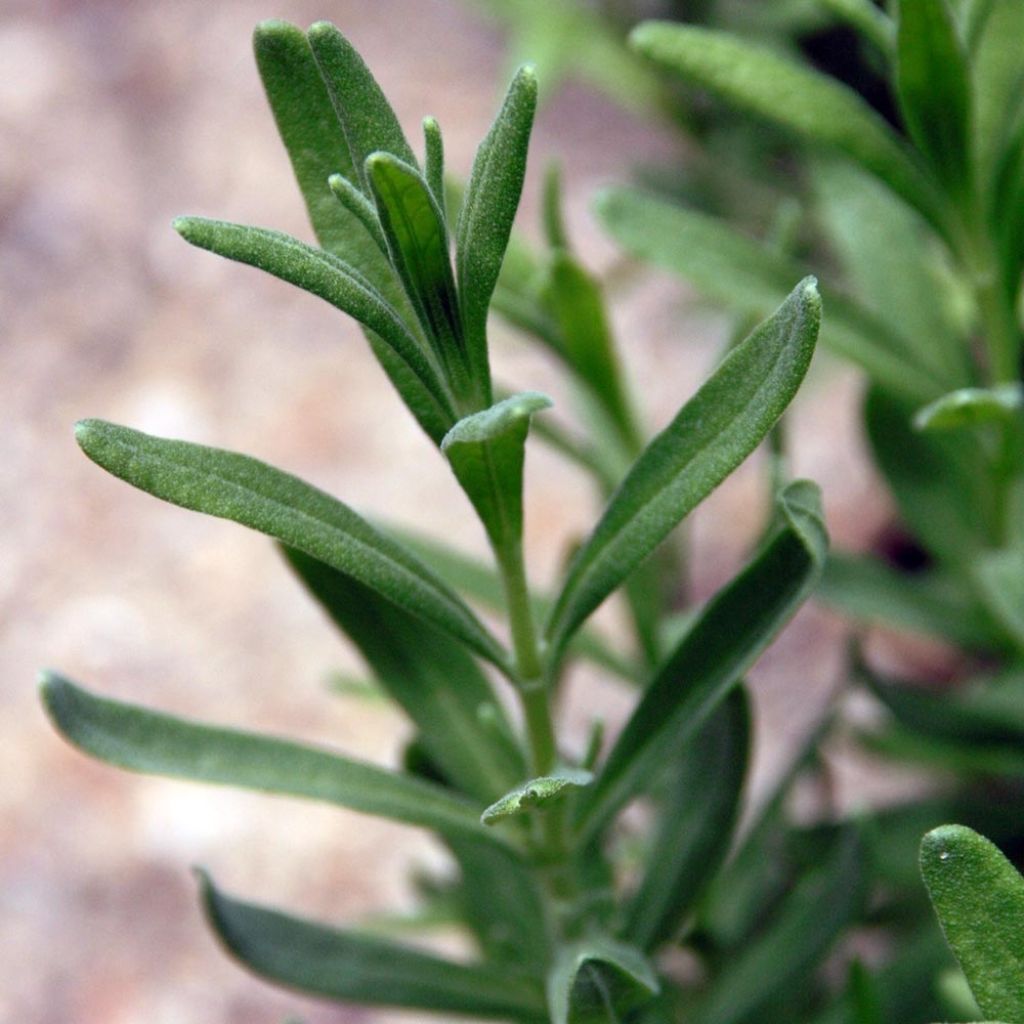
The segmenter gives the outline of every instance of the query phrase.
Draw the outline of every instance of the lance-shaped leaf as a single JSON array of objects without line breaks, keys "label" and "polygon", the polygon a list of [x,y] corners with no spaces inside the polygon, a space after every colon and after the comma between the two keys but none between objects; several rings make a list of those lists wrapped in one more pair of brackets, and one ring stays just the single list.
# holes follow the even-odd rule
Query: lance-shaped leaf
[{"label": "lance-shaped leaf", "polygon": [[419,738],[433,762],[462,791],[489,802],[512,786],[524,774],[525,766],[507,718],[485,675],[464,647],[423,620],[408,613],[349,576],[295,549],[284,549],[290,565],[330,617],[357,646],[386,692],[400,704],[419,729]]},{"label": "lance-shaped leaf", "polygon": [[201,873],[202,897],[209,923],[230,954],[255,974],[302,992],[348,1002],[400,1007],[494,1019],[534,1020],[543,1014],[543,996],[535,981],[505,966],[458,963],[370,936],[336,929],[229,897],[214,886],[208,877]]},{"label": "lance-shaped leaf", "polygon": [[920,860],[922,875],[947,940],[963,970],[973,994],[984,1014],[992,1019],[1014,1022],[1024,1018],[1024,879],[993,843],[964,825],[945,825],[931,831],[922,840]]},{"label": "lance-shaped leaf", "polygon": [[366,160],[366,171],[393,263],[396,267],[426,335],[433,346],[438,363],[445,367],[449,379],[457,382],[461,390],[469,390],[462,325],[448,249],[447,229],[442,214],[426,182],[417,170],[387,153],[374,153]]},{"label": "lance-shaped leaf", "polygon": [[631,944],[648,951],[676,937],[704,886],[715,873],[730,849],[749,758],[750,723],[748,701],[744,689],[739,686],[671,763],[673,779],[660,810],[658,830],[647,854],[641,882],[626,906],[621,936]]},{"label": "lance-shaped leaf", "polygon": [[789,403],[806,373],[818,334],[822,306],[813,279],[802,280],[779,309],[729,354],[699,391],[683,407],[669,426],[648,445],[608,504],[596,528],[574,558],[565,583],[547,627],[547,635],[556,656],[568,638],[668,533],[756,448]]},{"label": "lance-shaped leaf", "polygon": [[639,950],[602,935],[594,935],[561,948],[548,977],[547,986],[548,1007],[552,1024],[615,1024],[659,993],[660,985],[654,970]]},{"label": "lance-shaped leaf", "polygon": [[940,205],[934,186],[915,160],[912,152],[883,120],[855,92],[830,77],[797,64],[769,50],[723,32],[671,23],[646,22],[634,29],[629,41],[642,53],[698,85],[707,88],[740,109],[771,122],[811,143],[836,149],[868,169],[936,225],[941,225]]},{"label": "lance-shaped leaf", "polygon": [[827,540],[817,486],[804,480],[789,485],[777,498],[778,527],[743,570],[710,600],[686,635],[654,677],[620,735],[595,783],[582,794],[577,825],[584,836],[592,836],[625,804],[643,790],[671,746],[681,750],[814,589],[826,558]]},{"label": "lance-shaped leaf", "polygon": [[473,504],[496,551],[507,551],[522,537],[522,487],[525,444],[530,418],[534,413],[551,406],[551,401],[547,396],[534,392],[524,392],[505,399],[482,411],[463,418],[454,425],[442,441],[442,449],[448,458],[456,477]]},{"label": "lance-shaped leaf", "polygon": [[444,223],[448,224],[446,209],[447,201],[444,171],[444,153],[443,138],[439,124],[434,117],[425,117],[422,123],[425,147],[424,176],[440,212]]},{"label": "lance-shaped leaf", "polygon": [[543,809],[564,795],[567,790],[587,786],[594,780],[591,772],[564,767],[550,775],[531,779],[519,785],[484,810],[481,816],[482,824],[489,825],[537,809]]},{"label": "lance-shaped leaf", "polygon": [[[386,247],[369,200],[352,182],[359,182],[341,125],[304,31],[283,21],[268,21],[259,25],[254,34],[254,50],[264,88],[305,202],[320,247],[359,270],[407,325],[414,322],[414,312],[386,255]],[[452,421],[429,389],[382,338],[370,332],[367,337],[376,356],[405,403],[428,435],[438,443]],[[332,177],[347,184],[363,201],[362,207],[340,202],[328,184]]]},{"label": "lance-shaped leaf", "polygon": [[41,684],[43,702],[56,728],[70,743],[94,757],[130,771],[262,791],[328,803],[436,831],[485,839],[494,835],[480,826],[475,804],[439,786],[292,741],[198,723],[91,694],[58,675],[46,673]]},{"label": "lance-shaped leaf", "polygon": [[863,900],[866,880],[863,848],[855,831],[851,828],[837,836],[834,847],[825,863],[805,875],[757,937],[731,956],[687,1018],[689,1024],[735,1024],[756,1017],[757,1012],[778,997],[807,982],[807,975],[816,969],[832,943],[847,929],[859,911]]},{"label": "lance-shaped leaf", "polygon": [[[692,281],[702,292],[741,313],[761,318],[785,299],[793,281],[807,274],[805,267],[766,244],[747,237],[719,219],[631,188],[611,188],[599,195],[595,210],[614,240],[639,258]],[[922,364],[887,322],[842,295],[822,285],[823,300],[828,312],[822,327],[822,342],[837,354],[859,365],[871,377],[895,393],[926,402],[953,383],[933,372],[927,364]]]},{"label": "lance-shaped leaf", "polygon": [[989,388],[962,388],[942,396],[916,412],[913,418],[913,426],[919,430],[946,430],[991,423],[1003,424],[1012,420],[1024,406],[1024,389],[1018,382]]},{"label": "lance-shaped leaf", "polygon": [[896,65],[896,87],[904,122],[910,134],[940,179],[956,198],[965,198],[971,177],[971,102],[968,63],[965,48],[959,37],[953,15],[946,0],[899,0]]},{"label": "lance-shaped leaf", "polygon": [[407,141],[395,114],[375,79],[360,56],[335,26],[327,22],[319,22],[310,27],[308,39],[345,137],[355,172],[365,192],[370,190],[365,164],[368,155],[377,151],[393,154],[408,165],[417,166],[416,158]]},{"label": "lance-shaped leaf", "polygon": [[248,456],[180,441],[163,439],[99,420],[85,420],[76,425],[76,438],[86,455],[109,472],[136,487],[179,506],[240,523],[275,538],[357,579],[404,609],[433,623],[500,667],[508,660],[498,643],[460,599],[400,544],[379,532],[346,505],[306,482]]},{"label": "lance-shaped leaf", "polygon": [[490,388],[486,329],[487,313],[504,257],[521,193],[537,96],[537,81],[533,67],[523,66],[513,79],[500,112],[477,152],[470,179],[459,214],[456,231],[457,283],[470,366],[474,380],[486,386],[483,393],[489,402]]},{"label": "lance-shaped leaf", "polygon": [[187,242],[232,260],[256,267],[323,299],[354,318],[388,345],[435,402],[437,415],[449,423],[455,420],[450,397],[435,367],[422,349],[420,342],[396,311],[361,273],[331,254],[276,231],[195,217],[183,217],[175,220],[174,227]]}]

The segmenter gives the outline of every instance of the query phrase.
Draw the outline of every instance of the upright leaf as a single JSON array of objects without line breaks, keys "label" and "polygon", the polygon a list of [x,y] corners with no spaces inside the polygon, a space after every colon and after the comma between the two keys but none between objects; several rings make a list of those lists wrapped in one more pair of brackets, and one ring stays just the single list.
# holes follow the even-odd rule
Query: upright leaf
[{"label": "upright leaf", "polygon": [[537,79],[532,67],[524,66],[517,73],[510,86],[501,110],[477,152],[470,179],[459,214],[456,232],[457,278],[462,317],[473,379],[486,385],[483,391],[485,401],[491,400],[486,329],[487,314],[508,243],[523,184],[529,141],[537,99]]},{"label": "upright leaf", "polygon": [[1016,1022],[1024,1018],[1024,880],[992,842],[963,825],[946,825],[929,832],[922,841],[920,859],[922,875],[947,940],[964,971],[973,994],[984,1014],[993,1020]]},{"label": "upright leaf", "polygon": [[743,687],[738,687],[670,764],[673,776],[664,801],[659,806],[657,832],[644,861],[644,870],[640,884],[626,905],[622,937],[629,943],[647,951],[675,938],[707,881],[713,876],[729,851],[749,759],[750,724],[748,701]]},{"label": "upright leaf", "polygon": [[535,981],[505,966],[458,963],[362,934],[338,930],[227,896],[204,874],[200,875],[202,898],[209,923],[230,954],[254,973],[298,991],[338,1000],[495,1019],[536,1020],[543,1012],[543,997]]},{"label": "upright leaf", "polygon": [[86,455],[115,476],[173,504],[246,525],[275,538],[352,577],[413,614],[421,617],[467,644],[470,648],[501,667],[507,660],[500,646],[459,598],[400,544],[380,533],[342,502],[289,474],[245,455],[185,442],[161,439],[99,420],[85,420],[76,425],[76,438]]},{"label": "upright leaf", "polygon": [[693,508],[723,481],[758,445],[792,399],[808,367],[818,333],[822,306],[813,279],[804,279],[775,314],[734,349],[664,431],[649,444],[609,502],[596,528],[573,559],[563,589],[547,625],[547,636],[556,655],[574,631]]},{"label": "upright leaf", "polygon": [[774,123],[810,143],[838,150],[883,180],[906,201],[920,210],[933,224],[942,227],[941,207],[933,186],[901,139],[855,92],[828,76],[801,66],[766,49],[723,32],[669,23],[645,22],[632,31],[631,44],[646,55],[698,85],[708,88],[736,107]]},{"label": "upright leaf", "polygon": [[131,771],[262,791],[328,803],[448,834],[485,840],[498,838],[480,826],[475,804],[439,786],[292,741],[192,722],[125,703],[95,696],[56,674],[45,674],[42,681],[42,697],[53,724],[68,741],[93,757]]},{"label": "upright leaf", "polygon": [[464,647],[439,630],[396,606],[353,578],[292,548],[284,551],[291,566],[328,615],[357,646],[386,692],[402,707],[417,726],[419,738],[432,760],[458,789],[490,803],[522,777],[526,768],[507,718],[485,675]]},{"label": "upright leaf", "polygon": [[982,599],[993,616],[1006,631],[1018,650],[1024,652],[1024,545],[985,552],[975,562],[974,573]]},{"label": "upright leaf", "polygon": [[898,11],[896,78],[897,93],[904,121],[911,136],[928,159],[937,176],[955,197],[965,200],[971,181],[971,104],[969,71],[966,52],[946,0],[899,0]]},{"label": "upright leaf", "polygon": [[370,187],[364,162],[371,153],[378,151],[392,154],[407,164],[416,167],[417,162],[394,112],[373,76],[357,52],[336,27],[328,22],[319,22],[310,27],[308,39],[339,121],[343,129],[357,178],[368,195]]},{"label": "upright leaf", "polygon": [[813,590],[825,562],[827,539],[816,486],[800,480],[786,488],[777,498],[778,527],[739,575],[714,596],[648,686],[610,754],[595,783],[582,794],[576,826],[584,836],[594,836],[617,811],[642,790],[671,748],[681,750]]}]

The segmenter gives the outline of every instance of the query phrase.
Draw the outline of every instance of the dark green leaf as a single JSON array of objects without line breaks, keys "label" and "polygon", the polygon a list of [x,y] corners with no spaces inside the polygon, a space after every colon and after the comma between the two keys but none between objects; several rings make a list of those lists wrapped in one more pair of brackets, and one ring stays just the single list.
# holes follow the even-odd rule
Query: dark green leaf
[{"label": "dark green leaf", "polygon": [[357,579],[408,611],[433,623],[500,667],[506,664],[506,657],[500,646],[462,601],[401,545],[377,531],[342,502],[289,474],[245,455],[184,442],[162,439],[98,420],[84,420],[76,426],[76,437],[84,452],[96,463],[132,485],[179,506],[238,522],[275,538]]},{"label": "dark green leaf", "polygon": [[962,825],[946,825],[927,833],[921,844],[921,869],[926,886],[948,942],[961,965],[980,1008],[988,1017],[1013,1022],[1024,1020],[1024,880],[996,846],[977,833]]},{"label": "dark green leaf", "polygon": [[586,835],[594,835],[621,807],[642,790],[670,749],[681,749],[810,594],[821,573],[828,547],[817,486],[800,480],[786,488],[777,498],[778,527],[739,575],[714,596],[649,685],[620,736],[596,782],[583,793],[577,827]]},{"label": "dark green leaf", "polygon": [[459,214],[456,233],[457,278],[463,325],[473,379],[483,386],[485,401],[491,400],[486,328],[488,310],[505,254],[524,180],[528,147],[537,98],[537,79],[532,67],[526,66],[518,71],[510,86],[501,110],[477,152],[470,179]]},{"label": "dark green leaf", "polygon": [[[762,317],[784,300],[793,280],[805,276],[806,268],[769,245],[750,239],[716,218],[628,188],[611,188],[600,195],[596,212],[614,239],[637,257],[692,281],[702,292],[745,315]],[[826,286],[822,288],[827,315],[822,325],[822,342],[839,355],[855,363],[894,392],[924,402],[955,383],[936,376],[912,354],[887,323]]]},{"label": "dark green leaf", "polygon": [[917,430],[946,430],[991,423],[1005,423],[1012,420],[1024,406],[1024,392],[1020,384],[1005,384],[992,388],[962,388],[943,396],[914,413],[913,424]]},{"label": "dark green leaf", "polygon": [[393,1006],[486,1018],[534,1020],[543,1013],[543,998],[535,982],[505,966],[458,963],[369,936],[335,929],[231,898],[217,889],[206,875],[200,875],[203,900],[209,923],[229,952],[252,972],[299,991],[343,1001]]},{"label": "dark green leaf", "polygon": [[548,397],[535,392],[525,392],[507,398],[484,410],[459,420],[444,437],[442,447],[458,480],[475,507],[496,551],[506,552],[517,546],[522,536],[522,489],[525,443],[531,415],[552,405]]},{"label": "dark green leaf", "polygon": [[742,687],[737,687],[672,763],[672,782],[665,801],[660,805],[658,830],[647,856],[641,882],[626,906],[622,938],[641,949],[650,950],[676,937],[707,881],[713,876],[730,849],[748,764],[750,732],[748,699]]},{"label": "dark green leaf", "polygon": [[561,948],[548,977],[547,990],[549,1011],[552,1024],[615,1024],[659,993],[660,985],[654,970],[639,950],[602,935],[595,935]]},{"label": "dark green leaf", "polygon": [[820,323],[821,303],[812,278],[802,281],[776,313],[730,353],[700,390],[686,403],[671,424],[649,444],[609,502],[597,526],[574,559],[547,628],[548,639],[557,656],[567,639],[669,532],[755,449],[792,399],[809,365]]},{"label": "dark green leaf", "polygon": [[565,768],[556,771],[549,775],[531,779],[519,785],[484,810],[481,816],[481,822],[486,825],[492,825],[507,818],[527,813],[536,809],[543,809],[564,795],[566,789],[585,787],[593,781],[593,775],[589,772],[576,769]]},{"label": "dark green leaf", "polygon": [[971,179],[970,83],[966,52],[946,0],[898,0],[896,86],[903,118],[910,135],[927,158],[937,176],[957,199],[965,199]]},{"label": "dark green leaf", "polygon": [[433,762],[458,789],[490,803],[522,777],[526,769],[508,720],[485,675],[465,649],[446,635],[383,598],[351,577],[298,551],[285,548],[285,554],[292,567],[329,616],[357,646],[386,692],[401,705],[419,729],[419,738]]},{"label": "dark green leaf", "polygon": [[764,48],[719,31],[669,23],[647,22],[634,29],[630,39],[636,49],[691,81],[714,92],[736,107],[781,126],[807,142],[836,149],[876,175],[935,224],[941,223],[940,207],[932,185],[900,138],[853,90],[818,72],[805,68]]},{"label": "dark green leaf", "polygon": [[324,299],[361,323],[388,345],[435,403],[435,418],[450,425],[455,419],[450,396],[436,368],[426,356],[419,340],[399,314],[361,273],[324,250],[314,248],[284,234],[270,230],[193,217],[182,217],[173,222],[175,229],[190,243],[230,259],[258,268]]},{"label": "dark green leaf", "polygon": [[370,154],[378,151],[392,154],[407,164],[416,167],[416,158],[408,144],[395,114],[379,86],[360,56],[334,25],[327,22],[319,22],[310,27],[308,39],[345,137],[356,176],[367,195],[370,189],[366,174],[365,161]]},{"label": "dark green leaf", "polygon": [[445,833],[483,838],[493,834],[480,827],[476,805],[438,786],[296,742],[196,723],[125,703],[95,696],[55,674],[45,674],[42,680],[42,698],[55,727],[69,742],[94,757],[131,771],[262,791],[324,802]]}]

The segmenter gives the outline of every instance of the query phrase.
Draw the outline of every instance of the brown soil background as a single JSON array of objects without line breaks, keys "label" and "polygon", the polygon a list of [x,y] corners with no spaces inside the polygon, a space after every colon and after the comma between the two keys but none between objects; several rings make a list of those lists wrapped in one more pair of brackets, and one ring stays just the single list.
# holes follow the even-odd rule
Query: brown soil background
[{"label": "brown soil background", "polygon": [[[323,303],[266,277],[187,247],[168,227],[173,214],[193,212],[277,227],[308,238],[300,200],[261,93],[248,45],[252,25],[265,16],[335,20],[362,51],[412,133],[422,114],[440,117],[452,170],[464,175],[495,107],[504,67],[497,33],[454,0],[174,3],[7,3],[0,16],[0,362],[5,428],[0,435],[0,680],[0,764],[0,1019],[28,1024],[173,1024],[206,1021],[270,1024],[294,1013],[309,1023],[412,1020],[418,1015],[335,1007],[274,990],[228,961],[203,927],[188,866],[202,863],[230,891],[340,924],[377,909],[409,906],[409,866],[441,864],[438,850],[418,832],[322,807],[133,776],[88,761],[58,740],[39,709],[33,681],[39,667],[52,666],[102,692],[205,719],[307,738],[380,763],[393,763],[407,729],[388,708],[326,694],[326,673],[358,664],[295,585],[265,539],[237,527],[168,507],[106,476],[80,455],[70,433],[75,419],[97,415],[157,433],[243,450],[298,473],[362,509],[442,534],[481,554],[484,540],[444,465],[401,408],[353,325]],[[539,119],[521,224],[532,230],[540,168],[552,157],[566,165],[571,227],[590,265],[605,268],[615,255],[588,217],[588,199],[602,182],[624,179],[637,160],[685,160],[678,142],[572,85],[548,101]],[[644,274],[615,296],[614,314],[624,361],[652,428],[665,422],[710,366],[727,326],[673,280]],[[823,484],[833,536],[847,546],[864,546],[889,513],[859,448],[856,377],[821,355],[794,411],[795,468]],[[841,626],[829,615],[810,607],[752,675],[758,713],[755,799],[824,705],[839,676]],[[755,458],[694,517],[694,589],[705,597],[737,566],[763,514],[762,467]],[[528,533],[536,580],[548,580],[568,542],[595,514],[587,482],[542,447],[533,447],[528,466]],[[491,343],[502,380],[565,398],[553,363],[496,324]],[[579,672],[566,713],[569,736],[578,736],[595,706],[618,716],[626,703],[608,682]],[[842,785],[841,800],[864,799],[862,783]],[[615,629],[615,609],[601,615]]]}]

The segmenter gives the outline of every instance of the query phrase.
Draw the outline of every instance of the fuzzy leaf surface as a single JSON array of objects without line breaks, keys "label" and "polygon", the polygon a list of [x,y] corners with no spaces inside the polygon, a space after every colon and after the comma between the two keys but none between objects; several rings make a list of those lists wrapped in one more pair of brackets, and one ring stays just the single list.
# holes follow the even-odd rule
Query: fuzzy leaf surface
[{"label": "fuzzy leaf surface", "polygon": [[576,826],[586,837],[595,834],[617,811],[642,790],[663,759],[669,743],[680,749],[709,717],[816,586],[825,561],[828,543],[817,486],[805,480],[790,484],[777,498],[777,514],[780,524],[744,569],[709,601],[692,626],[648,686],[593,785],[582,794]]},{"label": "fuzzy leaf surface", "polygon": [[255,974],[298,991],[342,1001],[391,1006],[493,1019],[535,1020],[543,1014],[543,996],[535,982],[504,966],[459,963],[363,934],[333,928],[285,914],[277,910],[237,900],[220,891],[206,875],[200,875],[201,894],[208,921],[228,952]]},{"label": "fuzzy leaf surface", "polygon": [[792,399],[807,370],[817,338],[822,305],[812,278],[803,280],[776,312],[733,350],[663,432],[650,442],[609,502],[599,522],[570,565],[567,578],[547,626],[547,637],[556,655],[575,630],[606,599],[683,518],[722,482],[759,444]]},{"label": "fuzzy leaf surface", "polygon": [[180,441],[163,439],[99,420],[85,420],[76,425],[76,438],[86,455],[109,472],[136,487],[176,505],[240,523],[275,538],[357,579],[404,609],[427,620],[501,667],[506,660],[500,646],[461,600],[400,544],[378,531],[342,502],[292,475],[245,455]]}]

